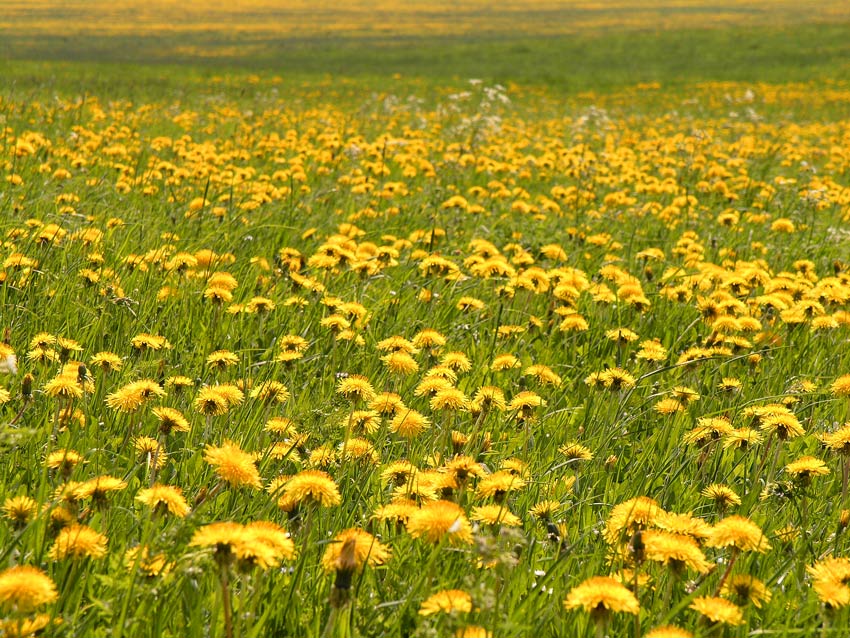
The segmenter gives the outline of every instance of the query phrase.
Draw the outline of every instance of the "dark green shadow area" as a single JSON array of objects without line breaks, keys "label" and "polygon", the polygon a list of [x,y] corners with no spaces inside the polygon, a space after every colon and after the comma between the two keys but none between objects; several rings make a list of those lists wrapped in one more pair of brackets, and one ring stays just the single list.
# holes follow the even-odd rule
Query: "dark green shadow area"
[{"label": "dark green shadow area", "polygon": [[[807,24],[741,29],[695,29],[679,31],[606,32],[559,37],[403,38],[330,40],[316,37],[297,40],[228,40],[222,32],[193,35],[191,42],[172,37],[98,38],[77,39],[47,36],[36,41],[26,35],[5,33],[0,40],[0,69],[8,77],[21,77],[34,68],[24,61],[54,61],[95,64],[89,71],[92,80],[114,81],[118,68],[126,64],[160,67],[154,76],[171,75],[164,67],[192,66],[199,76],[228,72],[257,72],[279,74],[288,78],[307,78],[325,74],[336,77],[379,78],[397,74],[410,78],[450,80],[476,77],[491,82],[515,82],[525,84],[543,84],[566,91],[607,88],[652,81],[674,84],[713,80],[778,82],[826,79],[843,80],[850,77],[850,24]],[[175,55],[180,46],[211,53],[208,55]]]}]

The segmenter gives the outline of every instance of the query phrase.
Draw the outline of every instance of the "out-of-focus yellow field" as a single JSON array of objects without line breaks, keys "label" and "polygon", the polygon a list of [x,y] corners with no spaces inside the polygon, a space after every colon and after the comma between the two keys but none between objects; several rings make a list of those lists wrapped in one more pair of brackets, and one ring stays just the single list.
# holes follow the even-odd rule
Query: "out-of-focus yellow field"
[{"label": "out-of-focus yellow field", "polygon": [[10,0],[0,8],[0,30],[11,34],[149,36],[160,34],[218,32],[300,38],[322,36],[354,37],[398,35],[563,34],[616,28],[649,29],[709,28],[735,25],[754,26],[842,20],[850,20],[850,3],[839,0],[823,0],[816,2],[796,2],[788,0],[717,0],[709,4],[695,0],[623,0],[590,2],[577,0],[514,0],[500,3],[487,0],[351,0],[341,3],[324,0],[186,0]]}]

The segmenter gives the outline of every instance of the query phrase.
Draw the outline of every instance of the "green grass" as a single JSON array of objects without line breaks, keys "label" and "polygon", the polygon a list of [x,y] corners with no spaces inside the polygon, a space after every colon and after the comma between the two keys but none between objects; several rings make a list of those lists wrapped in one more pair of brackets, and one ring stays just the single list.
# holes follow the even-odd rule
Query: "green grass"
[{"label": "green grass", "polygon": [[[0,46],[0,56],[8,61],[51,60],[67,62],[160,65],[190,64],[217,74],[224,68],[278,73],[288,77],[332,76],[378,78],[394,73],[440,81],[479,77],[488,81],[539,84],[562,90],[598,90],[642,82],[657,81],[674,84],[712,80],[759,82],[803,81],[850,78],[848,33],[850,24],[837,23],[735,28],[586,33],[569,36],[519,37],[496,36],[428,38],[342,39],[337,41],[312,37],[291,41],[264,40],[246,43],[252,53],[242,56],[214,54],[219,47],[232,47],[236,43],[221,39],[221,34],[197,35],[190,41],[142,36],[131,38],[92,37],[83,39],[46,36],[35,41],[25,34],[7,34]],[[212,52],[213,59],[173,53],[178,44]]]}]

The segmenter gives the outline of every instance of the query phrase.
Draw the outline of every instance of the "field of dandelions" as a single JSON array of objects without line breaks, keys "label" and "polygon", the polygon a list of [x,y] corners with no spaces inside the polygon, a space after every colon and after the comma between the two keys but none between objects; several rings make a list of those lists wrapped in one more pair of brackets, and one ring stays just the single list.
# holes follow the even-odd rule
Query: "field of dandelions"
[{"label": "field of dandelions", "polygon": [[652,83],[581,93],[473,79],[291,79],[243,72],[191,75],[150,94],[117,76],[91,90],[74,89],[69,66],[59,82],[42,84],[23,76],[0,94],[0,619],[2,636],[247,638],[263,636],[362,637],[630,636],[652,638],[846,635],[850,602],[850,123],[841,107],[850,99],[850,83],[695,83],[674,88]]}]

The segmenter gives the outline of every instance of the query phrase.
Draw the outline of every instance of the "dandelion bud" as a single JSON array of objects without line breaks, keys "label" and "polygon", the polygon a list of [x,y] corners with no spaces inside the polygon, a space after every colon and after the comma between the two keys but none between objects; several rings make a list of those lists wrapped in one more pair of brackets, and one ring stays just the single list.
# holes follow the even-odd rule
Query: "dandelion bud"
[{"label": "dandelion bud", "polygon": [[846,509],[842,509],[840,513],[839,520],[839,525],[841,529],[847,528],[850,523],[850,510]]},{"label": "dandelion bud", "polygon": [[34,379],[33,374],[28,373],[23,376],[21,387],[21,393],[24,398],[28,400],[32,398],[32,387]]},{"label": "dandelion bud", "polygon": [[615,455],[611,455],[606,459],[605,463],[606,469],[612,469],[616,464],[619,458]]}]

